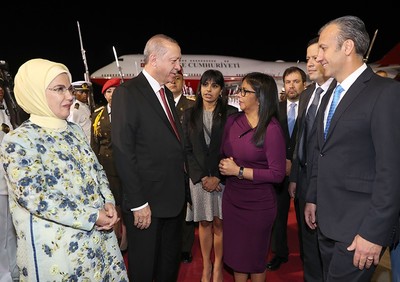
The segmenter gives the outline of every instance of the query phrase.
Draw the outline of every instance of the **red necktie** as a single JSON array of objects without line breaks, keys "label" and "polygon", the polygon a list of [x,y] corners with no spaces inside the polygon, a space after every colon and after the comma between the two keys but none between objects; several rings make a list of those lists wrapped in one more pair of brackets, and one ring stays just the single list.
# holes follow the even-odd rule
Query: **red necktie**
[{"label": "red necktie", "polygon": [[176,125],[173,117],[167,102],[166,100],[165,93],[163,88],[160,88],[159,92],[163,102],[165,109],[167,113],[168,118],[173,129],[178,139],[179,141],[180,139]]}]

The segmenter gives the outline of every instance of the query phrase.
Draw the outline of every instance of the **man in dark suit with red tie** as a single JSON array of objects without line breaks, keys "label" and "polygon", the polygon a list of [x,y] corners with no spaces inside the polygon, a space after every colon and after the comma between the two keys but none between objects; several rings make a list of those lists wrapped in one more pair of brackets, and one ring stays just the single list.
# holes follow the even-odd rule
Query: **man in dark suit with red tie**
[{"label": "man in dark suit with red tie", "polygon": [[[396,150],[400,143],[400,123],[398,122],[400,83],[393,80],[376,75],[370,67],[365,64],[363,57],[369,48],[370,38],[363,21],[356,16],[345,16],[332,20],[319,30],[319,52],[316,60],[325,67],[325,75],[334,77],[338,83],[324,112],[317,117],[317,143],[314,155],[310,185],[306,197],[305,219],[308,226],[313,229],[318,228],[318,237],[324,272],[324,281],[370,281],[385,249],[398,240],[400,201],[400,192],[398,174],[400,170],[400,155]],[[344,90],[337,95],[339,88]]]},{"label": "man in dark suit with red tie", "polygon": [[[185,157],[182,141],[183,131],[174,104],[173,96],[170,90],[164,86],[168,82],[174,80],[177,73],[180,69],[181,49],[175,40],[162,34],[158,34],[149,39],[144,49],[144,70],[134,78],[117,87],[113,95],[112,110],[113,125],[112,129],[113,151],[117,171],[122,183],[122,206],[128,237],[128,270],[130,281],[177,281],[181,253],[183,209],[185,201],[185,186],[184,169]],[[166,103],[162,100],[165,91]]]}]

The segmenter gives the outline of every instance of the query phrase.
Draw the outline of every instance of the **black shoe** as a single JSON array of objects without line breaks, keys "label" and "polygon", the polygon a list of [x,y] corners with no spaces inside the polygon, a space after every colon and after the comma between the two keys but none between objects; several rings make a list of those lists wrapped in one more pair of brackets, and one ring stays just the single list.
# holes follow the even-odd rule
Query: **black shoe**
[{"label": "black shoe", "polygon": [[277,256],[274,256],[272,260],[267,263],[266,268],[269,270],[273,271],[279,269],[279,268],[282,263],[285,263],[289,260],[286,258],[281,257]]},{"label": "black shoe", "polygon": [[192,254],[189,252],[182,252],[181,255],[181,261],[184,263],[191,263],[192,261]]}]

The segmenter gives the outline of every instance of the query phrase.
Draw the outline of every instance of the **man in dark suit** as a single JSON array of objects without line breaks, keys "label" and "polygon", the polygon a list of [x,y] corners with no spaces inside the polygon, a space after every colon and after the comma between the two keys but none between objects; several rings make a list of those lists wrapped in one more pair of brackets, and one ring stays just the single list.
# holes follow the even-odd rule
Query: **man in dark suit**
[{"label": "man in dark suit", "polygon": [[310,184],[306,196],[305,219],[308,226],[313,229],[318,228],[318,236],[324,272],[324,281],[370,281],[373,274],[386,247],[398,240],[398,230],[400,193],[398,175],[400,168],[400,154],[394,150],[400,145],[400,124],[398,120],[398,105],[400,89],[400,83],[393,80],[376,75],[370,67],[365,64],[363,57],[367,51],[370,43],[369,36],[363,21],[356,16],[345,16],[332,20],[319,30],[319,52],[316,60],[324,66],[326,76],[334,77],[338,83],[330,99],[324,112],[317,121],[317,144],[314,154]]},{"label": "man in dark suit", "polygon": [[[286,263],[288,260],[289,252],[287,240],[287,227],[288,215],[290,207],[290,197],[288,191],[289,177],[292,164],[292,158],[296,143],[297,127],[296,122],[298,110],[298,102],[300,97],[300,93],[306,88],[306,73],[301,69],[295,66],[286,69],[283,74],[283,81],[286,95],[286,99],[280,102],[279,103],[279,120],[285,136],[286,146],[286,176],[283,182],[276,186],[277,196],[277,203],[278,209],[276,218],[273,226],[271,248],[274,253],[274,257],[267,264],[267,269],[272,270],[277,270],[282,263]],[[294,115],[293,120],[290,119],[290,110],[294,111]],[[293,105],[294,109],[290,109]]]},{"label": "man in dark suit", "polygon": [[304,217],[305,197],[311,172],[312,159],[312,155],[316,141],[316,129],[314,121],[322,100],[326,100],[330,95],[336,84],[335,79],[324,76],[324,67],[315,60],[318,54],[318,36],[308,42],[306,58],[307,70],[310,80],[314,82],[310,85],[301,93],[299,103],[299,113],[297,118],[298,128],[296,147],[293,156],[289,187],[289,195],[294,198],[298,208],[296,212],[297,218],[300,241],[302,245],[303,255],[303,265],[304,281],[311,282],[323,282],[323,278],[322,263],[318,245],[317,231],[309,228],[304,221]]},{"label": "man in dark suit", "polygon": [[[183,114],[186,109],[193,106],[196,101],[188,98],[183,92],[185,88],[183,73],[183,68],[176,74],[175,80],[168,83],[166,85],[171,91],[173,94],[175,105],[180,122],[182,123],[183,118]],[[191,252],[195,237],[195,226],[193,221],[186,221],[186,209],[184,208],[183,226],[182,235],[183,235],[182,240],[181,261],[185,263],[190,263],[192,260],[192,252]],[[188,175],[186,175],[187,179],[186,184],[186,199],[189,205],[191,204],[189,183]]]},{"label": "man in dark suit", "polygon": [[144,49],[144,70],[134,78],[118,86],[113,94],[112,111],[112,129],[113,151],[117,171],[122,183],[122,206],[128,237],[128,270],[130,281],[177,281],[181,253],[183,209],[185,201],[185,156],[182,142],[183,132],[174,104],[172,93],[168,88],[164,87],[166,83],[175,79],[176,73],[180,70],[181,50],[177,42],[168,36],[158,34],[149,39]]}]

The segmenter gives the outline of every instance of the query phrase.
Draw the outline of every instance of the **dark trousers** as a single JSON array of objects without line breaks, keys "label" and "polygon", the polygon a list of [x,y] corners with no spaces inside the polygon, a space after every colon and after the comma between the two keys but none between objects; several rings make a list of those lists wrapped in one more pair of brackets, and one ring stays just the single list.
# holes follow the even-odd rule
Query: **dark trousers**
[{"label": "dark trousers", "polygon": [[297,210],[296,212],[298,225],[300,246],[300,252],[303,263],[304,277],[304,281],[309,282],[323,282],[323,275],[322,264],[318,241],[318,234],[317,230],[313,230],[309,228],[305,222],[304,212],[305,204],[305,196],[307,192],[307,167],[300,167],[300,176],[297,183],[296,190],[296,196],[298,196],[295,201]]},{"label": "dark trousers", "polygon": [[276,191],[277,195],[277,215],[273,227],[272,231],[271,244],[271,249],[275,255],[283,258],[288,259],[289,251],[287,240],[287,227],[288,215],[290,207],[290,197],[288,191],[288,177],[285,177],[285,180],[280,184],[275,186]]},{"label": "dark trousers", "polygon": [[323,275],[322,264],[320,252],[318,242],[317,230],[313,230],[309,228],[305,222],[304,214],[305,200],[301,199],[298,199],[299,213],[299,217],[298,226],[301,238],[300,242],[302,246],[302,256],[304,275],[304,281],[309,282],[324,282]]},{"label": "dark trousers", "polygon": [[127,228],[128,242],[128,274],[130,281],[150,282],[155,281],[176,281],[178,276],[179,271],[182,240],[182,230],[183,210],[178,216],[170,218],[160,218],[152,217],[152,221],[148,229],[141,230],[135,227],[132,213],[124,213],[125,223]]},{"label": "dark trousers", "polygon": [[[303,254],[304,256],[302,237],[302,233],[303,231],[300,224],[301,224],[301,221],[303,217],[304,219],[304,214],[305,213],[301,212],[301,209],[299,205],[299,198],[295,197],[297,198],[294,199],[294,206],[296,218],[296,220],[298,227],[298,234],[299,248],[300,258],[303,263]],[[296,196],[297,196],[297,191],[296,192]],[[298,185],[297,186],[298,188]]]},{"label": "dark trousers", "polygon": [[[352,242],[341,242],[333,240],[324,236],[318,228],[318,234],[319,248],[320,248],[324,274],[324,281],[329,282],[343,282],[347,281],[370,282],[374,272],[376,267],[373,263],[370,268],[361,270],[353,265],[353,260],[354,252],[347,251],[347,248]],[[384,247],[380,256],[382,255],[385,249]]]}]

